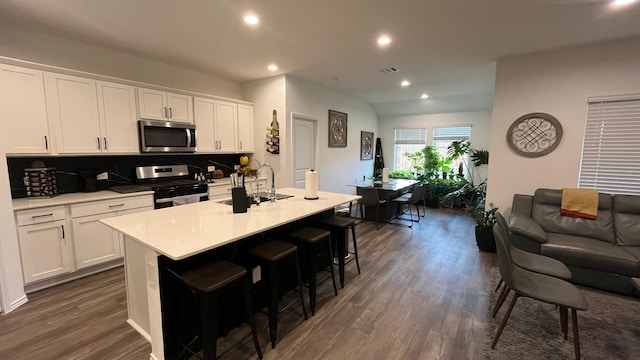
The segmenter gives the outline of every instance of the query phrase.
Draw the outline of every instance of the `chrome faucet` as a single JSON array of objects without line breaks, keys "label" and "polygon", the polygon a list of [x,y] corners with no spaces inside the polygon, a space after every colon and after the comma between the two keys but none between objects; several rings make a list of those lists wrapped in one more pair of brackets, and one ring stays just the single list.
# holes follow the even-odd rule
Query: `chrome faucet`
[{"label": "chrome faucet", "polygon": [[266,163],[265,163],[260,166],[256,172],[256,179],[257,177],[259,172],[262,168],[267,167],[271,170],[271,188],[269,192],[267,194],[268,199],[272,202],[276,202],[276,196],[275,177],[275,173],[273,168],[270,164]]}]

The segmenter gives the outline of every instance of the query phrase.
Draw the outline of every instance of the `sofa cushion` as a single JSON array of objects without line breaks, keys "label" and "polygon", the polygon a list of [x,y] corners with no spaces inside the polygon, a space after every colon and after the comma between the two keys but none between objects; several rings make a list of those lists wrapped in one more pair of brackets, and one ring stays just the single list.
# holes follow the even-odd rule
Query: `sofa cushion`
[{"label": "sofa cushion", "polygon": [[636,277],[640,277],[640,246],[625,246],[624,249],[625,250],[638,259],[638,275],[634,276]]},{"label": "sofa cushion", "polygon": [[640,197],[632,195],[615,195],[613,198],[613,216],[616,239],[616,243],[619,245],[625,245],[640,246]]},{"label": "sofa cushion", "polygon": [[612,205],[611,195],[603,193],[599,194],[598,216],[596,220],[564,216],[560,214],[560,210],[562,195],[562,190],[550,189],[537,189],[534,194],[534,198],[531,217],[548,233],[554,233],[574,235],[606,241],[612,244],[616,242],[613,224]]},{"label": "sofa cushion", "polygon": [[541,255],[550,256],[563,262],[567,265],[628,276],[638,276],[639,266],[640,259],[628,251],[628,247],[622,247],[602,241],[594,239],[576,236],[561,234],[547,233],[548,242],[541,246]]}]

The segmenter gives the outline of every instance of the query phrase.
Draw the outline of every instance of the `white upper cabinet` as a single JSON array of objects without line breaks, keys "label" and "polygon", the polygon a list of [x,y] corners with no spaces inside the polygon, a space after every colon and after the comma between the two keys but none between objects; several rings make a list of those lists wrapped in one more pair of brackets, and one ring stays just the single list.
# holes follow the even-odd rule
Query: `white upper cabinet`
[{"label": "white upper cabinet", "polygon": [[253,106],[230,102],[195,97],[194,100],[195,123],[197,128],[197,152],[218,152],[223,153],[254,152]]},{"label": "white upper cabinet", "polygon": [[45,86],[49,118],[55,130],[55,147],[58,153],[88,154],[93,153],[138,153],[137,122],[135,107],[135,88],[125,85],[72,76],[50,73],[45,73]]},{"label": "white upper cabinet", "polygon": [[135,88],[127,85],[98,81],[97,88],[101,134],[103,138],[103,144],[102,149],[111,153],[135,153],[139,152],[137,123],[136,113]]},{"label": "white upper cabinet", "polygon": [[215,152],[218,150],[217,145],[217,140],[215,136],[214,116],[215,112],[215,104],[213,100],[195,97],[194,100],[194,117],[197,134],[197,152]]},{"label": "white upper cabinet", "polygon": [[42,71],[8,65],[0,64],[0,122],[1,126],[0,137],[0,145],[7,154],[42,154],[51,152],[51,138],[49,134],[44,88],[43,75]]},{"label": "white upper cabinet", "polygon": [[73,76],[51,73],[44,74],[48,114],[55,130],[55,138],[57,153],[98,153],[102,151],[103,141],[100,131],[100,124],[95,80]]},{"label": "white upper cabinet", "polygon": [[169,109],[169,115],[171,121],[178,121],[192,123],[194,122],[193,113],[193,106],[192,104],[193,98],[190,96],[172,93],[167,93],[167,105]]},{"label": "white upper cabinet", "polygon": [[241,104],[237,104],[238,114],[238,148],[239,152],[255,152],[254,137],[254,110],[253,106]]},{"label": "white upper cabinet", "polygon": [[146,119],[174,121],[193,123],[193,98],[190,96],[143,88],[137,88],[138,98],[138,114],[139,118]]},{"label": "white upper cabinet", "polygon": [[218,145],[218,151],[223,152],[236,152],[237,148],[237,104],[228,102],[219,101],[215,101],[215,110],[214,120],[215,134]]}]

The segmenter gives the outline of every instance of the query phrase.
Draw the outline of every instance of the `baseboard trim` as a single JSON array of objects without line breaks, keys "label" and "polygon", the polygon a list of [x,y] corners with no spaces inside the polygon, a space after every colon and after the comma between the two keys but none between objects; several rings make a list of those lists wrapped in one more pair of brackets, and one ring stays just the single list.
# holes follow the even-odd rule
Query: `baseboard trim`
[{"label": "baseboard trim", "polygon": [[28,298],[27,298],[26,294],[20,298],[10,303],[8,308],[6,310],[5,308],[4,314],[10,313],[12,311],[23,305],[28,302]]},{"label": "baseboard trim", "polygon": [[136,323],[131,319],[127,319],[127,323],[135,330],[146,340],[150,343],[151,343],[151,336],[145,331]]},{"label": "baseboard trim", "polygon": [[24,288],[25,293],[27,294],[50,287],[64,283],[101,272],[107,270],[117,267],[122,266],[124,262],[123,258],[118,259],[101,264],[95,265],[91,267],[78,270],[74,272],[58,276],[33,283],[25,285]]}]

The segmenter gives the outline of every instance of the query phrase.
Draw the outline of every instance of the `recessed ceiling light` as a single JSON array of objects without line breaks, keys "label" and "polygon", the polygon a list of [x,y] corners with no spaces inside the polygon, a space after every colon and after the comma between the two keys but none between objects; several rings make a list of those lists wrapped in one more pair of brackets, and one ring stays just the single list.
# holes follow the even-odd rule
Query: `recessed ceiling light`
[{"label": "recessed ceiling light", "polygon": [[259,20],[257,16],[253,15],[248,15],[244,17],[244,22],[251,25],[254,25],[259,23]]},{"label": "recessed ceiling light", "polygon": [[380,46],[385,46],[391,43],[391,38],[385,35],[381,36],[380,36],[377,41]]},{"label": "recessed ceiling light", "polygon": [[421,99],[426,99],[430,97],[425,93],[424,92],[421,96]]},{"label": "recessed ceiling light", "polygon": [[613,3],[614,6],[622,6],[630,4],[636,1],[637,0],[615,0]]},{"label": "recessed ceiling light", "polygon": [[268,66],[268,70],[273,71],[277,71],[278,69],[278,67],[274,64],[272,64]]},{"label": "recessed ceiling light", "polygon": [[406,80],[404,80],[401,82],[401,86],[404,87],[406,87],[410,85],[410,82]]}]

